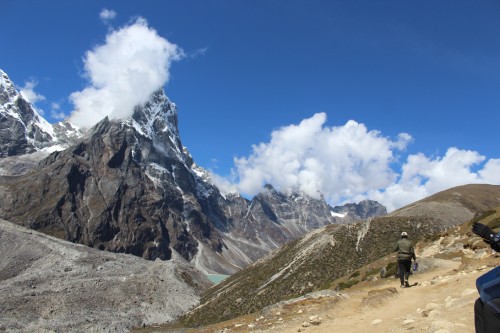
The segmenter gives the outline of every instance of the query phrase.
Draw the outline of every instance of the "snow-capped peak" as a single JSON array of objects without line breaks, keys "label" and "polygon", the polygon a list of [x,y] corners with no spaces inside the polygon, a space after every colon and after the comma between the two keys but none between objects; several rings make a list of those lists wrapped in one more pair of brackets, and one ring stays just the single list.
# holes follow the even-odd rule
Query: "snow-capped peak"
[{"label": "snow-capped peak", "polygon": [[[0,156],[21,155],[52,147],[59,151],[70,144],[72,139],[82,136],[80,132],[69,124],[58,123],[59,125],[57,128],[52,125],[38,113],[31,103],[24,98],[4,71],[0,69],[0,114],[3,118],[0,124]],[[57,130],[64,128],[65,132],[63,135]],[[67,132],[70,128],[74,132],[70,134]]]},{"label": "snow-capped peak", "polygon": [[19,93],[16,89],[13,83],[8,76],[4,71],[0,69],[0,107],[4,104],[10,102],[11,102],[16,98],[18,97]]},{"label": "snow-capped peak", "polygon": [[148,102],[135,108],[134,113],[131,120],[133,125],[139,133],[152,139],[156,134],[164,132],[169,133],[177,140],[179,135],[177,125],[177,109],[174,103],[170,101],[162,89],[160,89],[153,94]]}]

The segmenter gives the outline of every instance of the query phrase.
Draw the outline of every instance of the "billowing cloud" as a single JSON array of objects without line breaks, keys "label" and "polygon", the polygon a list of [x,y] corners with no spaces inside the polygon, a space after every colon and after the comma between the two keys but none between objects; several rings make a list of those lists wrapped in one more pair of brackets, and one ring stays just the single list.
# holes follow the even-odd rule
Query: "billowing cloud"
[{"label": "billowing cloud", "polygon": [[383,188],[391,184],[398,176],[390,169],[390,164],[396,160],[392,149],[403,149],[411,138],[408,134],[402,134],[394,141],[382,136],[379,131],[368,131],[364,125],[351,120],[343,126],[329,128],[325,126],[326,113],[319,113],[297,125],[287,126],[274,131],[269,142],[253,146],[253,153],[248,157],[235,159],[236,186],[243,193],[249,195],[259,192],[265,183],[269,183],[281,191],[301,190],[314,197],[318,197],[322,194],[330,201],[335,202],[374,189]]},{"label": "billowing cloud", "polygon": [[20,92],[24,99],[25,99],[33,105],[40,101],[44,101],[46,99],[44,95],[39,94],[34,90],[37,85],[38,85],[38,81],[33,78],[29,80],[31,81],[26,81],[24,86],[20,88]]},{"label": "billowing cloud", "polygon": [[115,18],[117,14],[115,11],[104,8],[100,13],[99,16],[101,20],[105,23],[106,23]]},{"label": "billowing cloud", "polygon": [[169,78],[169,69],[172,62],[181,59],[184,55],[182,49],[157,34],[155,30],[149,27],[144,19],[139,18],[132,24],[111,32],[107,35],[105,43],[86,53],[84,60],[85,74],[89,81],[89,86],[81,91],[72,93],[70,98],[75,108],[70,118],[71,122],[80,127],[90,127],[107,116],[113,119],[119,119],[131,116],[135,106],[146,102],[153,92],[165,85]]},{"label": "billowing cloud", "polygon": [[409,155],[405,161],[399,161],[401,153],[413,139],[408,133],[402,133],[394,140],[383,136],[379,131],[367,129],[365,125],[351,120],[342,126],[334,127],[325,126],[326,117],[325,113],[319,113],[297,125],[286,126],[273,131],[270,142],[255,145],[250,156],[235,159],[235,166],[232,177],[224,178],[214,175],[212,180],[225,191],[237,191],[250,196],[259,192],[264,184],[269,183],[282,192],[287,192],[299,190],[315,197],[322,195],[332,205],[369,199],[377,200],[386,206],[390,211],[442,190],[455,186],[472,183],[485,183],[500,184],[500,159],[490,159],[480,168],[485,161],[485,157],[476,152],[450,148],[443,157],[429,158],[422,154]]},{"label": "billowing cloud", "polygon": [[486,158],[477,152],[468,150],[462,150],[453,147],[448,149],[444,156],[440,157],[430,158],[422,154],[410,155],[402,166],[402,171],[401,175],[396,182],[384,189],[372,190],[365,194],[360,194],[358,199],[366,198],[368,197],[384,204],[389,210],[393,210],[443,190],[459,185],[485,183],[488,184],[500,184],[500,159],[490,159],[485,163]]}]

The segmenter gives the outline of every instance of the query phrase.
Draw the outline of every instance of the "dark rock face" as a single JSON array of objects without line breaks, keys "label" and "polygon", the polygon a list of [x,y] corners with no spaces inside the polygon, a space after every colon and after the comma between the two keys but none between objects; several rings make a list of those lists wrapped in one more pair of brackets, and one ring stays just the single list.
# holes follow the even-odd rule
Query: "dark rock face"
[{"label": "dark rock face", "polygon": [[337,213],[346,215],[350,221],[348,222],[355,222],[350,219],[359,220],[365,220],[371,217],[386,215],[387,211],[385,207],[379,203],[375,201],[371,200],[363,200],[357,204],[351,203],[346,204],[342,206],[338,206],[333,208],[332,210]]},{"label": "dark rock face", "polygon": [[161,194],[155,193],[154,184],[141,172],[140,167],[131,157],[127,133],[117,129],[117,124],[113,124],[106,119],[97,126],[90,140],[79,144],[66,151],[53,154],[41,162],[38,170],[14,182],[10,190],[12,201],[5,200],[8,210],[4,209],[3,216],[15,222],[34,229],[38,229],[69,240],[105,250],[130,253],[152,259],[157,258],[170,259],[170,236],[166,228],[166,224],[175,224],[175,215],[161,210]]},{"label": "dark rock face", "polygon": [[204,214],[199,212],[199,204],[195,195],[196,181],[187,164],[177,132],[177,115],[174,107],[161,90],[154,95],[149,103],[136,109],[134,117],[126,121],[112,121],[105,119],[95,126],[87,138],[66,150],[52,154],[40,162],[37,168],[30,173],[19,177],[3,177],[0,181],[0,191],[6,194],[0,212],[3,217],[19,224],[43,231],[68,240],[104,250],[129,253],[149,259],[170,259],[172,249],[191,261],[197,252],[198,239],[216,252],[222,249],[221,241]]}]

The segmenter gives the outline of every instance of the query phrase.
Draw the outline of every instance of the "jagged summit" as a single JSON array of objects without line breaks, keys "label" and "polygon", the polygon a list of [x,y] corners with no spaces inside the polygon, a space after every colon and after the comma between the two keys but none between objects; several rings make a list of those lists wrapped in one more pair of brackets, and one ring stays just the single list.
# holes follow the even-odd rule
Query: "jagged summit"
[{"label": "jagged summit", "polygon": [[0,70],[0,88],[1,86],[0,95],[0,102],[2,105],[7,103],[10,101],[14,100],[19,94],[15,88],[14,84],[12,82],[6,73],[1,69]]},{"label": "jagged summit", "polygon": [[7,74],[0,69],[0,157],[24,154],[33,152],[52,145],[55,137],[52,127],[32,106],[17,90]]},{"label": "jagged summit", "polygon": [[180,140],[178,128],[178,118],[176,105],[169,100],[162,88],[153,93],[149,101],[143,105],[135,107],[133,115],[131,119],[135,128],[142,134],[150,138],[153,138],[164,133],[169,134],[180,146]]},{"label": "jagged summit", "polygon": [[335,216],[356,216],[360,220],[367,219],[372,216],[381,216],[387,214],[387,209],[379,203],[375,201],[371,200],[364,200],[356,204],[352,203],[348,203],[342,206],[339,206],[332,208],[332,214]]}]

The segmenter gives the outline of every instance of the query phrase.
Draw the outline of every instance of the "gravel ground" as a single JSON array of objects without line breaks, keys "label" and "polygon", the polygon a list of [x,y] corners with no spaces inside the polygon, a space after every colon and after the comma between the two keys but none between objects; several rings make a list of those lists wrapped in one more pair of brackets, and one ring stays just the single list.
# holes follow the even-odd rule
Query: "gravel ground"
[{"label": "gravel ground", "polygon": [[169,261],[148,261],[131,255],[110,253],[67,242],[21,227],[0,219],[0,332],[128,332],[131,328],[171,322],[188,309],[199,304],[199,294],[212,284],[206,277],[179,257]]}]

